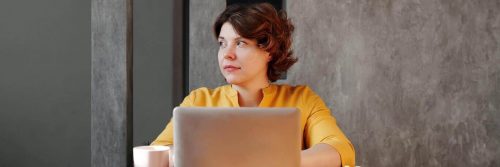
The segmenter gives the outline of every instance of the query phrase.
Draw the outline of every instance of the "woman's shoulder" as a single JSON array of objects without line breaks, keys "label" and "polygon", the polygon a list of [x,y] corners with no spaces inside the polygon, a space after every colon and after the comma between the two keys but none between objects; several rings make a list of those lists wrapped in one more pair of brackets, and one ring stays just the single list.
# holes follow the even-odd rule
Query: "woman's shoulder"
[{"label": "woman's shoulder", "polygon": [[227,92],[227,85],[223,85],[225,86],[220,86],[216,88],[211,89],[213,88],[203,87],[197,88],[191,91],[190,92],[188,96],[186,96],[180,106],[204,106],[206,107],[218,104],[217,102],[221,100],[227,100],[229,96],[226,96]]},{"label": "woman's shoulder", "polygon": [[319,97],[313,90],[310,86],[304,85],[297,85],[293,86],[285,84],[281,85],[276,85],[276,93],[274,94],[277,98],[284,99],[290,103],[296,104],[297,106],[310,107],[315,105],[312,105],[318,103],[316,102],[321,100]]},{"label": "woman's shoulder", "polygon": [[277,91],[280,92],[285,92],[293,94],[315,94],[311,87],[310,87],[307,85],[296,85],[280,84],[276,84]]},{"label": "woman's shoulder", "polygon": [[277,85],[278,89],[282,89],[283,90],[276,92],[281,95],[285,94],[289,99],[294,99],[298,100],[296,104],[301,104],[306,107],[310,108],[315,106],[320,105],[324,106],[325,105],[322,99],[310,86],[306,85],[298,85],[294,86],[288,85]]}]

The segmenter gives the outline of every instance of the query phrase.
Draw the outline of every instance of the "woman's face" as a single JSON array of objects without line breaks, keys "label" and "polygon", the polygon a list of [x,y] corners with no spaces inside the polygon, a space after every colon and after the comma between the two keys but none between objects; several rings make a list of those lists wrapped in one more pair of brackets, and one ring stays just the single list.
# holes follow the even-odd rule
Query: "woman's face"
[{"label": "woman's face", "polygon": [[218,40],[220,45],[218,53],[218,61],[221,72],[228,83],[233,84],[241,85],[260,80],[267,82],[267,65],[271,58],[268,52],[258,47],[257,43],[255,39],[247,39],[242,37],[234,30],[232,25],[226,22],[222,26]]}]

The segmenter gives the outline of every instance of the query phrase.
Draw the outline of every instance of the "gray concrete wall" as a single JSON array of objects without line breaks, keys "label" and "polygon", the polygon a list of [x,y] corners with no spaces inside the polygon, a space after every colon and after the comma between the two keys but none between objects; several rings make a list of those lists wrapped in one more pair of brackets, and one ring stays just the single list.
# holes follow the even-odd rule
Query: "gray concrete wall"
[{"label": "gray concrete wall", "polygon": [[132,148],[133,136],[132,131],[133,127],[132,120],[133,115],[132,110],[132,82],[133,84],[132,71],[133,59],[132,48],[133,37],[132,30],[132,0],[92,0],[91,5],[91,96],[91,166],[96,167],[132,167]]},{"label": "gray concrete wall", "polygon": [[218,47],[218,43],[213,34],[212,26],[216,18],[225,8],[226,4],[225,0],[213,0],[209,1],[203,0],[190,0],[189,9],[189,70],[188,74],[189,80],[189,91],[201,87],[208,87],[213,88],[225,83],[224,79],[218,68],[217,57]]},{"label": "gray concrete wall", "polygon": [[304,83],[310,85],[322,96],[338,119],[341,126],[356,146],[358,164],[368,166],[499,166],[500,148],[500,2],[496,0],[472,1],[413,1],[409,0],[353,1],[298,1],[292,0],[287,3],[288,10],[297,27],[294,45],[299,62],[290,72],[289,83]]},{"label": "gray concrete wall", "polygon": [[[500,166],[500,146],[500,1],[495,0],[473,1],[414,1],[410,0],[348,1],[335,0],[329,1],[299,0],[288,0],[286,9],[296,26],[294,49],[299,61],[288,73],[288,79],[280,82],[292,84],[306,84],[312,87],[323,99],[331,109],[341,127],[356,147],[357,165],[368,166]],[[209,18],[213,18],[221,11],[220,7],[201,5],[198,1],[191,5],[191,29],[190,44],[190,59],[196,58],[190,62],[190,89],[202,86],[214,87],[224,83],[217,69],[216,54],[217,45],[208,36],[198,34],[211,33]],[[202,15],[195,10],[204,10]]]},{"label": "gray concrete wall", "polygon": [[31,1],[3,0],[0,3],[0,167],[20,167],[43,166],[64,167],[77,166],[86,167],[90,166],[90,1],[70,0]]}]

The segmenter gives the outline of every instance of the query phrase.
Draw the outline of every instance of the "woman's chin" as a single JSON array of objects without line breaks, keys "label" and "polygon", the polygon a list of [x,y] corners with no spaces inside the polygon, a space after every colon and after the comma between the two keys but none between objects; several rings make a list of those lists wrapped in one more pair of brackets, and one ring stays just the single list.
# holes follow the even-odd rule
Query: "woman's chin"
[{"label": "woman's chin", "polygon": [[237,84],[241,83],[241,80],[237,78],[231,77],[227,77],[225,78],[227,83],[230,84]]},{"label": "woman's chin", "polygon": [[237,84],[240,83],[235,81],[235,80],[226,79],[226,82],[229,84]]}]

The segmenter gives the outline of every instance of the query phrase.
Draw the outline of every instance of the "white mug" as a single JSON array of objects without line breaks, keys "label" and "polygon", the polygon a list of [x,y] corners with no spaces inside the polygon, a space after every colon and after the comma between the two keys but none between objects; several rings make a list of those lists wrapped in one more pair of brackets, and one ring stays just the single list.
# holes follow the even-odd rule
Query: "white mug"
[{"label": "white mug", "polygon": [[168,167],[169,165],[169,156],[168,158],[170,148],[167,146],[138,146],[133,148],[133,154],[134,166],[137,167]]}]

